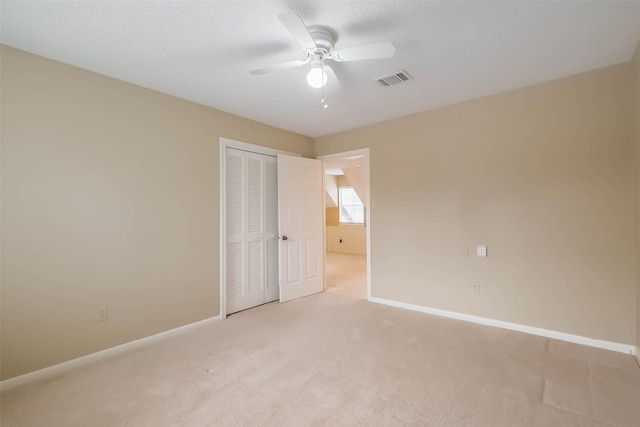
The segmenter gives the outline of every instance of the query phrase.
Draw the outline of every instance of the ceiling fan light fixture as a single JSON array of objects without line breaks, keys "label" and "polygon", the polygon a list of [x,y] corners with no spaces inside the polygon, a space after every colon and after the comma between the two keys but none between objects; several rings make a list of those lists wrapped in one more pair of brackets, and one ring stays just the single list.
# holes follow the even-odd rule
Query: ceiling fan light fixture
[{"label": "ceiling fan light fixture", "polygon": [[313,88],[321,88],[326,85],[327,81],[327,75],[323,68],[321,63],[318,67],[314,64],[311,69],[307,75],[307,83]]}]

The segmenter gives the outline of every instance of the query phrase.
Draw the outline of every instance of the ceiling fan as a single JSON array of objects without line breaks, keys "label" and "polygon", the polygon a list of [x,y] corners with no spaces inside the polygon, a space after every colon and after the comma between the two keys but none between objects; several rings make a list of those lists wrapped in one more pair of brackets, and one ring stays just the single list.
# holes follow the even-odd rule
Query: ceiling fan
[{"label": "ceiling fan", "polygon": [[396,49],[391,42],[383,42],[343,49],[335,49],[336,33],[330,27],[315,25],[307,27],[298,15],[290,13],[278,14],[279,19],[306,53],[306,59],[287,62],[256,69],[249,71],[254,75],[259,75],[290,68],[311,64],[311,68],[307,76],[307,83],[314,88],[320,88],[326,85],[328,79],[327,72],[337,81],[333,69],[324,62],[330,60],[338,62],[391,58],[395,55]]}]

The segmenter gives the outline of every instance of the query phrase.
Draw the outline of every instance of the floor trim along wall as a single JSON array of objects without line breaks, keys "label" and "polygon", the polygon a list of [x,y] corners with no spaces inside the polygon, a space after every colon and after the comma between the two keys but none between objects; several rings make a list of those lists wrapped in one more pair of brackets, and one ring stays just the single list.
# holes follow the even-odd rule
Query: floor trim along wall
[{"label": "floor trim along wall", "polygon": [[4,392],[11,389],[30,382],[38,380],[42,380],[91,363],[129,351],[136,349],[182,334],[186,332],[220,320],[220,316],[215,316],[210,318],[206,319],[156,334],[90,354],[58,364],[28,373],[12,378],[0,382],[0,391]]},{"label": "floor trim along wall", "polygon": [[624,344],[606,341],[550,330],[518,324],[497,320],[438,309],[405,303],[376,297],[372,297],[369,301],[377,303],[450,318],[511,330],[537,335],[560,340],[629,354],[634,355],[635,351],[635,346]]}]

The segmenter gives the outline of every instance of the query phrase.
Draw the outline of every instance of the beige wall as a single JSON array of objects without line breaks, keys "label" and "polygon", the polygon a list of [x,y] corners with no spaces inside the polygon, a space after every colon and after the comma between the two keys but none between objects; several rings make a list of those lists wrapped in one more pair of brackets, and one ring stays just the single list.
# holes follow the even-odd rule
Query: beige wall
[{"label": "beige wall", "polygon": [[[627,63],[316,139],[314,147],[317,156],[370,147],[372,296],[474,315],[625,344],[636,343],[636,253],[634,203],[634,146],[631,111],[631,66]],[[464,256],[466,244],[471,246],[471,255],[476,245],[487,244],[489,257]],[[473,294],[472,282],[480,282],[481,294]]]},{"label": "beige wall", "polygon": [[636,289],[636,357],[640,362],[640,41],[636,47],[632,62],[633,82],[635,102],[633,111],[634,115],[636,146],[636,166],[635,164],[636,180],[635,194],[636,200],[636,240],[637,258]]},{"label": "beige wall", "polygon": [[339,224],[339,208],[337,207],[330,207],[326,208],[326,225],[329,226],[338,226]]},{"label": "beige wall", "polygon": [[328,208],[337,208],[338,196],[338,192],[337,181],[336,176],[332,175],[325,174],[324,177],[325,201],[325,206]]},{"label": "beige wall", "polygon": [[[225,137],[309,155],[313,152],[311,139],[13,49],[1,47],[2,124],[2,291],[1,296],[2,380],[219,314],[219,137]],[[109,321],[97,323],[97,307],[109,305]]]},{"label": "beige wall", "polygon": [[344,175],[340,175],[336,177],[337,179],[337,185],[338,187],[342,187],[346,186],[347,187],[351,187],[352,185],[348,178]]},{"label": "beige wall", "polygon": [[351,254],[366,255],[366,227],[361,224],[351,224],[347,225],[343,224],[339,224],[336,226],[326,226],[326,244],[327,252]]}]

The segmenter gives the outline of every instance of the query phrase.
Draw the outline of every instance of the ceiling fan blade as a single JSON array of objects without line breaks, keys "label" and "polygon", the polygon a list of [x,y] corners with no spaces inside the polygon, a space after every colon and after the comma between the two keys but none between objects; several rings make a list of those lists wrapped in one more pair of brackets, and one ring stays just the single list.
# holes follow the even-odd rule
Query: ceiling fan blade
[{"label": "ceiling fan blade", "polygon": [[341,89],[341,85],[339,80],[335,72],[331,66],[326,64],[324,66],[324,70],[326,73],[328,78],[328,82],[335,82],[335,86]]},{"label": "ceiling fan blade", "polygon": [[390,58],[395,55],[396,49],[392,43],[388,42],[382,42],[373,44],[350,48],[334,50],[331,55],[333,60],[338,62],[349,61]]},{"label": "ceiling fan blade", "polygon": [[309,62],[310,58],[305,59],[307,60],[299,60],[287,62],[261,68],[251,70],[249,74],[256,75],[260,75],[272,72],[296,67],[301,66]]},{"label": "ceiling fan blade", "polygon": [[307,28],[301,18],[297,15],[290,13],[279,14],[278,17],[283,24],[292,35],[299,45],[305,49],[316,49],[316,45]]}]

